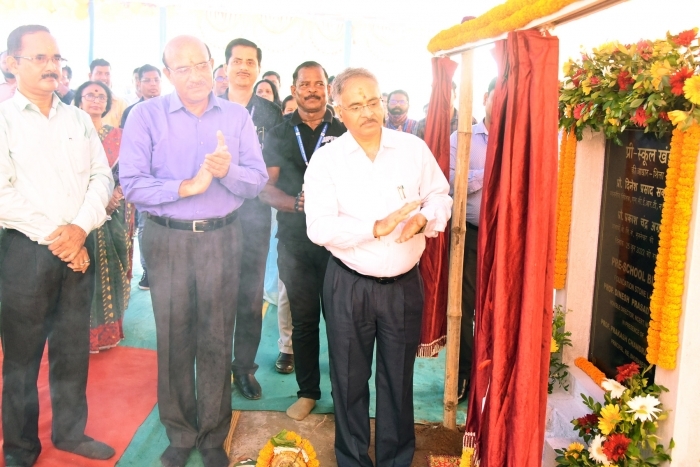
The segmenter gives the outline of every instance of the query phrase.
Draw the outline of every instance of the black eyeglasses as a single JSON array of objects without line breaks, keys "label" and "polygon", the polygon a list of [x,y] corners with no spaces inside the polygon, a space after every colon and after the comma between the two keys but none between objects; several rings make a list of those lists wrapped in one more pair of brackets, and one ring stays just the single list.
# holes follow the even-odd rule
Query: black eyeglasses
[{"label": "black eyeglasses", "polygon": [[16,59],[22,59],[29,60],[39,65],[46,65],[50,61],[59,66],[63,67],[68,60],[64,58],[60,55],[55,55],[52,57],[43,54],[39,54],[34,57],[22,56],[12,56]]},{"label": "black eyeglasses", "polygon": [[107,97],[108,96],[104,95],[87,94],[82,96],[82,98],[90,102],[98,102],[102,103],[107,101]]}]

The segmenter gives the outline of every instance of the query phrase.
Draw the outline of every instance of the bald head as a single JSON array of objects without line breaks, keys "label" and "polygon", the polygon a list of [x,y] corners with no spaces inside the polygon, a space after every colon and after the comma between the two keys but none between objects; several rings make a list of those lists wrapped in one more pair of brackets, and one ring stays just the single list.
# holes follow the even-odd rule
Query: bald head
[{"label": "bald head", "polygon": [[164,73],[173,85],[182,102],[188,109],[203,105],[208,101],[213,85],[212,69],[213,63],[208,47],[196,37],[183,35],[175,37],[167,43],[163,56],[163,61],[165,66]]},{"label": "bald head", "polygon": [[166,45],[163,54],[163,62],[164,66],[171,69],[175,69],[181,66],[187,66],[191,64],[179,65],[174,64],[189,55],[198,53],[203,56],[205,61],[211,59],[211,54],[207,45],[196,37],[188,35],[180,35],[170,40]]}]

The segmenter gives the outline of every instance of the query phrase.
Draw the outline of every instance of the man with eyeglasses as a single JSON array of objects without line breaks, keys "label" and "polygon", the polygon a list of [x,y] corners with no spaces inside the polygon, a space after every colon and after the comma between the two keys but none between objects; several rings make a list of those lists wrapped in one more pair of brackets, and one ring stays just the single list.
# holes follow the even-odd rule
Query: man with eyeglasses
[{"label": "man with eyeglasses", "polygon": [[112,448],[85,435],[88,411],[86,393],[88,366],[91,305],[95,287],[94,270],[90,256],[92,238],[89,233],[103,224],[107,218],[106,208],[113,192],[114,183],[104,150],[90,117],[76,107],[64,104],[55,93],[64,61],[54,38],[44,26],[31,25],[18,27],[8,37],[8,68],[17,78],[18,89],[14,96],[0,105],[0,226],[5,228],[0,245],[0,287],[2,291],[1,335],[4,355],[3,363],[2,422],[5,466],[26,467],[34,465],[42,449],[38,433],[39,406],[37,379],[44,349],[48,340],[50,391],[53,411],[52,442],[57,449],[94,459],[108,459],[116,453]]},{"label": "man with eyeglasses", "polygon": [[220,96],[225,93],[229,86],[228,79],[226,73],[226,69],[223,65],[219,65],[214,71],[214,91],[215,95]]},{"label": "man with eyeglasses", "polygon": [[125,96],[124,99],[127,103],[130,106],[140,101],[142,97],[141,88],[141,84],[139,74],[140,67],[138,67],[133,70],[132,74],[134,87],[134,91]]},{"label": "man with eyeglasses", "polygon": [[231,382],[230,367],[239,278],[241,274],[241,227],[239,209],[244,200],[257,197],[268,179],[258,140],[251,119],[244,108],[216,97],[212,91],[213,61],[206,45],[193,36],[177,36],[167,43],[163,56],[164,74],[176,89],[173,93],[145,101],[134,107],[125,125],[120,158],[120,177],[126,198],[148,216],[143,235],[143,251],[148,267],[150,288],[156,324],[158,361],[158,402],[161,421],[165,427],[170,444],[161,457],[163,467],[184,467],[192,449],[197,448],[201,453],[205,467],[228,467],[228,458],[222,446],[229,430],[231,418]]},{"label": "man with eyeglasses", "polygon": [[[90,81],[100,81],[112,89],[111,74],[111,65],[107,60],[101,59],[94,59],[90,65],[90,72],[88,76]],[[126,101],[112,93],[112,105],[110,110],[104,118],[103,116],[103,123],[116,128],[120,126],[123,113],[128,106]]]},{"label": "man with eyeglasses", "polygon": [[132,109],[139,103],[157,97],[161,96],[161,72],[157,67],[147,64],[139,68],[138,74],[139,78],[141,92],[141,96],[139,100],[125,109],[122,116],[120,128],[124,128],[128,116]]},{"label": "man with eyeglasses", "polygon": [[[243,239],[243,252],[242,263],[246,265],[245,273],[241,275],[239,288],[234,341],[234,357],[231,367],[235,386],[246,399],[259,399],[262,395],[262,389],[254,375],[258,367],[255,360],[261,338],[262,324],[262,310],[265,269],[269,249],[271,226],[271,208],[258,198],[245,200],[240,210]],[[243,38],[236,38],[225,47],[225,56],[229,88],[219,97],[244,106],[248,111],[258,134],[259,142],[262,147],[266,132],[283,122],[281,110],[277,105],[254,94],[253,89],[260,71],[262,52],[255,43]]]},{"label": "man with eyeglasses", "polygon": [[417,121],[408,118],[409,102],[409,98],[407,92],[402,90],[395,90],[388,95],[387,102],[387,118],[385,123],[385,127],[390,129],[408,133],[415,134],[417,129]]},{"label": "man with eyeglasses", "polygon": [[292,344],[293,354],[280,353],[278,360],[287,361],[296,366],[296,378],[299,389],[297,401],[287,409],[287,415],[296,420],[304,420],[321,397],[319,359],[320,355],[319,326],[321,315],[321,297],[325,272],[329,254],[326,249],[311,242],[307,236],[303,187],[305,171],[316,150],[330,143],[346,132],[345,126],[326,109],[329,91],[326,71],[318,62],[308,61],[299,65],[293,73],[292,94],[299,108],[282,124],[272,129],[268,134],[263,152],[267,167],[269,180],[260,197],[263,201],[277,209],[278,231],[278,261],[280,279],[286,287],[291,310],[292,324]]},{"label": "man with eyeglasses", "polygon": [[9,70],[7,66],[7,51],[3,51],[0,55],[0,71],[2,74],[0,77],[0,102],[10,99],[16,91],[17,85],[15,76]]},{"label": "man with eyeglasses", "polygon": [[376,343],[376,420],[375,429],[376,465],[410,467],[415,449],[413,405],[413,368],[420,337],[424,292],[417,264],[425,248],[425,237],[433,237],[446,228],[452,204],[448,182],[426,144],[415,136],[382,127],[383,108],[378,82],[373,74],[363,68],[349,68],[335,78],[332,89],[336,109],[348,132],[316,152],[305,173],[305,210],[308,237],[311,241],[328,249],[331,254],[324,280],[323,299],[327,329],[336,429],[335,448],[337,462],[340,467],[373,466],[368,453],[370,433],[368,381],[371,375],[374,349]]}]

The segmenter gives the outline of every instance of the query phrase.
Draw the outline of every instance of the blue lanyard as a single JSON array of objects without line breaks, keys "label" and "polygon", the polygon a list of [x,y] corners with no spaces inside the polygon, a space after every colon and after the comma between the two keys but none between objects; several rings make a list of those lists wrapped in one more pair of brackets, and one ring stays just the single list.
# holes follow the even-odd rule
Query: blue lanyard
[{"label": "blue lanyard", "polygon": [[[298,125],[295,125],[294,128],[299,148],[303,159],[307,167],[309,163],[306,154],[302,141]],[[321,146],[327,130],[329,126],[329,122],[325,122],[322,130],[314,150],[314,153]]]}]

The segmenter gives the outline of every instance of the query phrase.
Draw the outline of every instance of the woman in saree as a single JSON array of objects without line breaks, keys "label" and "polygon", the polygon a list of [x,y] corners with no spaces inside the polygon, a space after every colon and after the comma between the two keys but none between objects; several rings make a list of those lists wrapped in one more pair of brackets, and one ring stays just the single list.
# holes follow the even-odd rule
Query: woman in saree
[{"label": "woman in saree", "polygon": [[91,233],[94,237],[94,256],[97,269],[95,277],[96,282],[91,314],[90,352],[94,353],[116,346],[123,338],[122,320],[130,298],[130,283],[132,276],[132,268],[134,220],[134,207],[125,202],[119,180],[118,162],[122,130],[102,123],[102,118],[111,110],[112,96],[108,87],[100,82],[90,81],[83,84],[76,90],[74,104],[89,114],[105,150],[109,164],[113,172],[115,183],[115,189],[106,210],[108,216],[105,224]]}]

